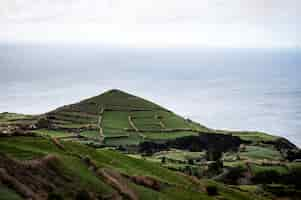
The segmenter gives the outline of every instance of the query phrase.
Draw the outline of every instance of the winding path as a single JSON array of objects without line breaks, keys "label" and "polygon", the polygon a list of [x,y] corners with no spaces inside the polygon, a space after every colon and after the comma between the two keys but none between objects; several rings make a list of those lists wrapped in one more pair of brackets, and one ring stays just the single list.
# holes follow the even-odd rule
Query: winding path
[{"label": "winding path", "polygon": [[136,134],[137,133],[144,141],[145,138],[145,134],[144,136],[136,126],[132,119],[132,116],[128,116],[128,121],[130,125]]},{"label": "winding path", "polygon": [[101,145],[104,141],[105,136],[104,135],[102,126],[103,116],[104,110],[105,112],[104,106],[101,106],[100,108],[98,120],[98,124],[96,125],[98,125],[99,133],[99,138]]}]

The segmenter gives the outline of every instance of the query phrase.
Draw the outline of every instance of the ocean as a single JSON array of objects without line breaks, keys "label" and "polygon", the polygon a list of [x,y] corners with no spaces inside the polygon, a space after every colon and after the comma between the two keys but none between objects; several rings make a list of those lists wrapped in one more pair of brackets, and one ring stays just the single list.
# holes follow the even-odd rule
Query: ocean
[{"label": "ocean", "polygon": [[13,112],[33,114],[43,113],[63,105],[77,102],[85,98],[97,95],[109,89],[117,88],[153,101],[183,116],[194,120],[209,127],[219,129],[264,131],[273,134],[285,137],[301,147],[301,49],[227,49],[201,48],[168,48],[152,49],[109,47],[97,45],[40,45],[18,44],[0,44],[0,112]]}]

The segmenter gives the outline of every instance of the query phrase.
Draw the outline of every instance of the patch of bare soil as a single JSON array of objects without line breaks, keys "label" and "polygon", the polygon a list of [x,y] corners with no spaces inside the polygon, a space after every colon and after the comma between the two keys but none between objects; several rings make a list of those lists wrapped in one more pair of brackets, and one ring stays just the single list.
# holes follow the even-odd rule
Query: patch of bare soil
[{"label": "patch of bare soil", "polygon": [[120,195],[121,195],[128,199],[133,200],[139,200],[139,198],[137,192],[130,188],[128,185],[127,179],[125,178],[119,173],[113,170],[109,169],[102,168],[97,170],[97,175],[101,177],[106,183],[110,185],[120,193]]},{"label": "patch of bare soil", "polygon": [[56,166],[58,159],[56,156],[52,156],[50,155],[40,159],[35,160],[21,161],[10,158],[4,155],[0,154],[0,181],[4,184],[13,189],[22,196],[27,199],[40,200],[47,199],[48,193],[53,191],[57,188],[62,187],[68,182],[70,182],[70,179],[60,174]]},{"label": "patch of bare soil", "polygon": [[64,146],[60,143],[59,139],[55,137],[52,137],[50,138],[53,143],[60,149],[64,151],[65,151],[65,150]]},{"label": "patch of bare soil", "polygon": [[161,181],[157,179],[147,176],[125,176],[128,178],[133,182],[138,185],[142,185],[143,186],[157,191],[161,191],[164,187],[168,186],[168,184]]}]

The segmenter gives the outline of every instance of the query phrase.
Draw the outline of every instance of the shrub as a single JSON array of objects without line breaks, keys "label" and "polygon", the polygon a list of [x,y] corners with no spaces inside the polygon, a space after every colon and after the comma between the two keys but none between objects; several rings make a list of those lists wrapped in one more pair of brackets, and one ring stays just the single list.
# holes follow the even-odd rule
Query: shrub
[{"label": "shrub", "polygon": [[251,179],[256,183],[260,183],[265,184],[276,183],[278,182],[280,178],[280,173],[275,170],[270,170],[268,171],[263,171],[256,173],[256,175]]},{"label": "shrub", "polygon": [[162,157],[161,159],[161,163],[164,164],[166,163],[166,157]]},{"label": "shrub", "polygon": [[222,161],[215,161],[217,162],[213,162],[208,165],[208,173],[212,175],[215,175],[221,173],[223,170],[223,165]]},{"label": "shrub", "polygon": [[194,165],[194,160],[192,159],[188,159],[188,164],[190,165]]},{"label": "shrub", "polygon": [[243,177],[243,173],[247,170],[242,167],[232,167],[234,168],[230,168],[228,173],[225,177],[223,181],[228,184],[237,184],[237,180],[242,177]]},{"label": "shrub", "polygon": [[209,149],[206,153],[206,160],[211,161],[217,161],[221,159],[222,157],[222,152],[214,149]]},{"label": "shrub", "polygon": [[64,200],[64,199],[60,194],[51,192],[51,193],[48,194],[48,196],[47,200]]},{"label": "shrub", "polygon": [[43,128],[50,128],[51,126],[51,121],[47,118],[43,118],[45,117],[41,118],[37,121],[36,125],[38,129],[39,127],[40,129]]},{"label": "shrub", "polygon": [[92,200],[92,198],[89,193],[85,190],[82,190],[78,192],[76,196],[75,200]]},{"label": "shrub", "polygon": [[218,188],[216,186],[212,185],[208,185],[206,188],[207,194],[210,196],[214,196],[218,195]]},{"label": "shrub", "polygon": [[290,184],[295,186],[296,188],[301,189],[301,169],[299,168],[292,168],[289,173],[282,176],[281,181],[282,182],[285,184],[289,185]]}]

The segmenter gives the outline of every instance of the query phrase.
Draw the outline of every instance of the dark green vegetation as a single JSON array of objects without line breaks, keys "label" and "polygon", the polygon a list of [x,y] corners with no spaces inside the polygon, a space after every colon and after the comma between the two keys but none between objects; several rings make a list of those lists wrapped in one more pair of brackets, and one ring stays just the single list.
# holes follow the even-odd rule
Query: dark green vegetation
[{"label": "dark green vegetation", "polygon": [[[28,183],[32,180],[36,181],[35,185],[41,185],[37,189],[34,185],[24,185],[29,195],[32,192],[39,196],[33,198],[43,199],[47,196],[56,194],[64,199],[72,199],[82,191],[87,191],[91,199],[96,198],[104,198],[113,199],[117,196],[125,196],[131,194],[139,199],[213,199],[204,189],[209,185],[214,185],[219,192],[219,196],[228,197],[228,199],[250,199],[258,197],[254,194],[240,191],[234,188],[229,188],[217,183],[206,180],[197,180],[184,175],[169,170],[155,163],[144,160],[129,157],[115,151],[104,149],[97,150],[74,142],[62,142],[64,149],[59,148],[55,143],[49,139],[38,137],[20,137],[9,137],[1,138],[0,143],[0,157],[1,161],[0,168],[9,172],[15,182]],[[4,185],[0,185],[0,199],[18,199],[26,194],[15,185],[13,181],[4,181]],[[150,176],[150,180],[154,180],[163,185],[158,188],[153,188],[152,184],[142,184],[143,182],[134,181],[129,177],[138,177],[142,180]],[[111,182],[114,180],[118,183],[127,183],[123,188],[119,188]],[[18,171],[26,169],[31,176],[27,178]],[[14,170],[8,166],[10,162],[16,162]],[[106,176],[100,173],[101,169],[111,175]],[[47,184],[52,178],[57,185]],[[9,182],[8,186],[13,188],[9,190],[5,185]],[[11,159],[15,159],[13,161],[6,161]],[[46,178],[51,175],[51,179]],[[93,169],[94,165],[97,170]],[[17,190],[18,194],[13,189]],[[37,167],[42,168],[38,170]]]},{"label": "dark green vegetation", "polygon": [[6,113],[0,114],[0,199],[106,199],[180,199],[275,199],[279,198],[294,199],[300,199],[300,181],[301,177],[300,150],[287,140],[264,133],[254,132],[215,130],[179,116],[165,108],[143,99],[118,90],[111,90],[98,96],[70,105],[65,106],[44,114],[35,116]]},{"label": "dark green vegetation", "polygon": [[118,90],[111,90],[98,96],[70,105],[59,108],[42,116],[43,118],[38,124],[38,130],[34,132],[49,135],[49,129],[56,132],[52,132],[53,136],[60,137],[62,132],[83,136],[77,140],[83,140],[102,145],[108,146],[131,145],[136,145],[143,141],[154,140],[161,140],[172,139],[185,136],[196,135],[201,131],[208,132],[209,129],[188,119],[185,119],[158,105],[143,99]]}]

